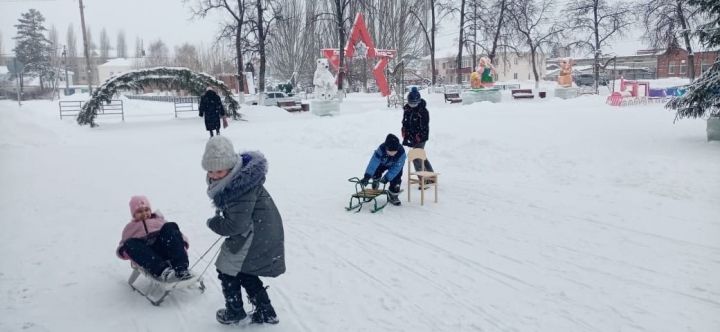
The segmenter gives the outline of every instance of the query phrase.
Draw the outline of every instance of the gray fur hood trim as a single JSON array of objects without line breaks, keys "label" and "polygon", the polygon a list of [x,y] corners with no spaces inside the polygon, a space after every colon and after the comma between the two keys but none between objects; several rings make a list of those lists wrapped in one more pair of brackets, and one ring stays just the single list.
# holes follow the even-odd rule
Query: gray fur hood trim
[{"label": "gray fur hood trim", "polygon": [[213,183],[209,183],[208,194],[216,207],[223,207],[228,203],[240,197],[253,188],[263,184],[265,180],[268,168],[268,164],[266,159],[262,153],[258,151],[251,151],[240,154],[237,164],[228,176],[230,178],[228,182],[224,182],[222,178],[221,183],[217,183],[218,187],[213,188]]}]

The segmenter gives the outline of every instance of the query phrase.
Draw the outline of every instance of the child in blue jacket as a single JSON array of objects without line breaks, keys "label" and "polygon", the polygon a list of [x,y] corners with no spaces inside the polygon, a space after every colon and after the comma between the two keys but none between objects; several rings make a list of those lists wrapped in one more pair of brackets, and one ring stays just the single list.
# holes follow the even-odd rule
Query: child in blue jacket
[{"label": "child in blue jacket", "polygon": [[384,184],[390,182],[389,193],[389,202],[397,206],[401,204],[398,197],[402,178],[403,168],[406,158],[405,152],[399,141],[398,137],[392,134],[388,134],[384,143],[379,146],[374,152],[368,164],[363,178],[360,182],[363,186],[367,185],[371,177],[374,181],[372,187],[376,189],[379,186],[378,181]]}]

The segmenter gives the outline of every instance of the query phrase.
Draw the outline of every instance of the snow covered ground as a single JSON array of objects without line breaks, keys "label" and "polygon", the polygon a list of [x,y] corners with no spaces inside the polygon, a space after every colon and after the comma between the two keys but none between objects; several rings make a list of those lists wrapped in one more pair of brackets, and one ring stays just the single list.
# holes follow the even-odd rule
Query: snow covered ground
[{"label": "snow covered ground", "polygon": [[[426,150],[440,177],[439,203],[420,204],[416,188],[411,203],[403,192],[403,205],[374,214],[345,212],[353,186],[346,179],[361,175],[372,152],[390,131],[399,135],[402,111],[385,107],[385,101],[376,95],[350,94],[339,116],[319,118],[309,114],[291,114],[273,107],[243,107],[248,122],[235,120],[224,134],[232,139],[238,149],[260,149],[271,162],[266,186],[282,212],[286,233],[287,273],[276,279],[264,279],[281,322],[277,326],[248,327],[270,331],[689,331],[720,332],[720,144],[705,140],[705,122],[687,119],[673,124],[674,114],[657,105],[612,108],[604,104],[604,97],[586,96],[571,100],[554,99],[514,101],[506,94],[501,104],[452,105],[443,103],[441,94],[426,96],[431,114],[431,137]],[[99,128],[80,127],[70,118],[58,119],[56,102],[27,101],[20,110],[12,101],[0,101],[0,264],[0,331],[226,331],[234,329],[219,325],[213,317],[224,301],[212,266],[207,276],[207,292],[178,291],[157,308],[128,288],[129,264],[113,256],[122,228],[130,217],[127,202],[132,194],[144,194],[191,239],[190,261],[201,255],[217,238],[204,224],[213,211],[208,200],[200,160],[207,137],[201,119],[189,112],[174,120],[171,104],[126,100],[126,122],[110,116],[98,118]]]}]

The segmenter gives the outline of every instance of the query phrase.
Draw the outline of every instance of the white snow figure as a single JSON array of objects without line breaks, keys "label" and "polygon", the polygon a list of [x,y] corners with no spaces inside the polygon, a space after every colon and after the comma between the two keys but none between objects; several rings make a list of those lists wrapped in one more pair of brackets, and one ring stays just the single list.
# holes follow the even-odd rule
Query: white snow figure
[{"label": "white snow figure", "polygon": [[315,87],[314,91],[317,98],[323,100],[331,100],[335,98],[337,93],[337,87],[335,84],[335,79],[329,70],[329,64],[327,59],[318,59],[316,63],[317,65],[313,80],[314,86]]}]

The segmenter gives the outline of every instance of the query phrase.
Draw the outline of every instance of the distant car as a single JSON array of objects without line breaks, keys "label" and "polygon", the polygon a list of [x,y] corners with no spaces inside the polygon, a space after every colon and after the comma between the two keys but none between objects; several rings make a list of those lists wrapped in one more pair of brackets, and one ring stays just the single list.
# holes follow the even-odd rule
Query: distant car
[{"label": "distant car", "polygon": [[[578,86],[593,86],[594,84],[594,74],[590,73],[588,74],[581,74],[576,76],[575,79],[575,84]],[[604,75],[600,75],[598,81],[599,85],[603,85],[604,86],[608,84],[608,79]]]},{"label": "distant car", "polygon": [[[278,102],[293,101],[299,104],[301,101],[299,97],[295,96],[287,96],[284,92],[277,91],[273,92],[264,92],[263,105],[266,106],[277,106]],[[254,105],[258,104],[258,100],[253,100],[248,102],[249,104]]]}]

